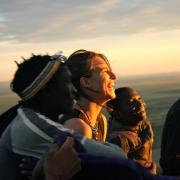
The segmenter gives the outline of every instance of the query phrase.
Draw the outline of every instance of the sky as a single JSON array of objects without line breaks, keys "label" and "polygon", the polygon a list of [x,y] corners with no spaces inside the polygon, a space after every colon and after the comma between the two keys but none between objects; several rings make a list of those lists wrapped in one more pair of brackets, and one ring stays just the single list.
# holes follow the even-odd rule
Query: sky
[{"label": "sky", "polygon": [[22,57],[29,58],[32,53],[37,54],[44,54],[48,53],[51,55],[59,51],[63,51],[64,55],[68,56],[73,52],[79,49],[83,49],[90,50],[102,53],[106,55],[110,62],[114,71],[118,77],[132,75],[142,75],[173,72],[180,72],[180,0],[88,0],[7,0],[0,0],[0,81],[8,81],[12,79],[17,67],[14,61],[22,62]]}]

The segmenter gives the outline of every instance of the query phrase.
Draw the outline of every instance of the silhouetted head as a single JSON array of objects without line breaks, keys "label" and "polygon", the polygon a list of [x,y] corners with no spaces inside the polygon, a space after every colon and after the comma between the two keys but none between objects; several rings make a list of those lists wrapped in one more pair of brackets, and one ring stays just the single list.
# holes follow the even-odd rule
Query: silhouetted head
[{"label": "silhouetted head", "polygon": [[112,100],[107,103],[107,106],[110,107],[110,113],[116,121],[118,121],[125,125],[133,126],[138,124],[141,121],[147,118],[146,113],[146,107],[144,102],[141,97],[137,91],[131,88],[127,87],[123,87],[115,90],[116,98]]},{"label": "silhouetted head", "polygon": [[12,81],[11,86],[12,90],[20,96],[25,105],[42,113],[46,115],[51,112],[53,117],[53,113],[57,115],[57,114],[64,113],[68,112],[72,110],[73,102],[73,93],[74,89],[71,81],[71,77],[70,72],[67,66],[63,62],[65,59],[65,57],[61,55],[57,56],[41,55],[32,55],[29,59],[25,59],[22,63],[18,64],[18,68],[16,72]]},{"label": "silhouetted head", "polygon": [[100,101],[97,103],[102,103],[115,97],[114,90],[114,81],[116,77],[113,72],[107,59],[103,54],[100,54],[95,52],[83,50],[78,50],[70,55],[70,56],[66,62],[72,74],[72,81],[78,92],[79,96],[83,96],[91,100],[96,101]]}]

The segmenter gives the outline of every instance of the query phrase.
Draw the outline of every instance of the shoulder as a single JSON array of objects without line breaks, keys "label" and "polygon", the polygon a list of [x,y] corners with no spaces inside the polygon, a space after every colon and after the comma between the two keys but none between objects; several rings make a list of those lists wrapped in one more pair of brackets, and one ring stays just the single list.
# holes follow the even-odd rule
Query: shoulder
[{"label": "shoulder", "polygon": [[79,118],[81,113],[79,110],[76,109],[75,108],[71,114],[60,114],[59,117],[58,122],[62,124],[66,124],[64,123],[70,119],[77,118]]},{"label": "shoulder", "polygon": [[151,131],[152,130],[152,126],[149,119],[145,119],[145,121],[144,119],[140,125],[140,127],[143,131],[144,130],[150,131],[149,130]]},{"label": "shoulder", "polygon": [[0,137],[4,131],[7,127],[13,120],[17,115],[17,109],[19,108],[20,104],[18,104],[14,106],[9,109],[5,112],[0,115]]},{"label": "shoulder", "polygon": [[77,132],[88,138],[92,138],[92,131],[89,125],[81,119],[79,118],[72,118],[67,120],[66,120],[64,124],[64,126],[70,129],[72,129]]},{"label": "shoulder", "polygon": [[169,110],[166,117],[165,124],[167,126],[171,126],[179,124],[180,114],[180,100],[179,100],[173,105],[172,106]]}]

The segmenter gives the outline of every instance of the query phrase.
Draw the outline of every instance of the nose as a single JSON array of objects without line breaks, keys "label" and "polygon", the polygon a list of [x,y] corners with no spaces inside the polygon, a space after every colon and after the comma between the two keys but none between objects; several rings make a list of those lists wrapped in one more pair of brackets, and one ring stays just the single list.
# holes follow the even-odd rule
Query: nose
[{"label": "nose", "polygon": [[141,108],[145,107],[145,102],[142,100],[136,100],[135,102],[136,108],[140,109]]},{"label": "nose", "polygon": [[114,72],[110,71],[110,78],[114,80],[116,79],[116,76]]}]

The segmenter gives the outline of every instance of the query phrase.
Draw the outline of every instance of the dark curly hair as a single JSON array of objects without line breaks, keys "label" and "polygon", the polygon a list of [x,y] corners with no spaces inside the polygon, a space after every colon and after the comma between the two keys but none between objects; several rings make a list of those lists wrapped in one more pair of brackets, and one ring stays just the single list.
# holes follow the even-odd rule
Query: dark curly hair
[{"label": "dark curly hair", "polygon": [[[34,55],[34,54],[28,59],[24,59],[23,57],[23,63],[22,61],[19,65],[17,62],[18,67],[17,71],[16,71],[13,79],[11,83],[11,88],[16,94],[20,95],[23,90],[31,84],[42,71],[48,63],[50,61],[52,61],[51,56],[47,55]],[[30,101],[36,98],[41,96],[43,89],[47,88],[51,88],[51,86],[54,86],[54,82],[53,84],[52,82],[56,81],[57,77],[59,78],[59,74],[62,72],[59,70],[57,70],[57,71],[49,81],[35,96],[30,99]]]}]

